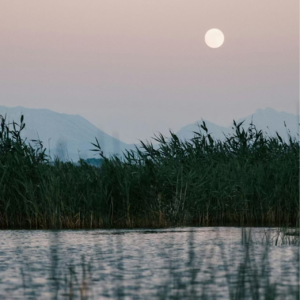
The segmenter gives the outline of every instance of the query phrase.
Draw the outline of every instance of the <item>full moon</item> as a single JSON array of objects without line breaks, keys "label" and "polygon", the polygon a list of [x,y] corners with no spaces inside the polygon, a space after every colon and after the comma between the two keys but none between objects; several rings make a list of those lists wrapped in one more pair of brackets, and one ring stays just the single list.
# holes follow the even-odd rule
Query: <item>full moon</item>
[{"label": "full moon", "polygon": [[221,30],[217,29],[214,28],[207,31],[205,35],[205,42],[209,47],[214,48],[219,48],[224,42],[224,35]]}]

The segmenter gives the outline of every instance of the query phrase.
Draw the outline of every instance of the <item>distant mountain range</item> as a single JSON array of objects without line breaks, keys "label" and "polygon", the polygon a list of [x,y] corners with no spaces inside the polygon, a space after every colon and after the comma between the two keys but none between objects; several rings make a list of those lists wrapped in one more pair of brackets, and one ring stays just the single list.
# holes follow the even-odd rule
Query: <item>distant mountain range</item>
[{"label": "distant mountain range", "polygon": [[72,160],[76,163],[80,158],[84,159],[98,157],[95,152],[90,151],[93,147],[90,142],[95,142],[96,137],[99,141],[105,155],[120,154],[126,149],[131,149],[135,147],[125,143],[107,134],[99,129],[84,118],[79,115],[73,115],[57,113],[47,109],[33,109],[21,107],[8,107],[0,106],[0,115],[7,116],[8,121],[14,121],[18,123],[22,114],[24,115],[25,128],[23,132],[23,136],[30,140],[39,138],[47,149],[47,153],[53,158],[58,157],[63,160]]},{"label": "distant mountain range", "polygon": [[[80,158],[86,159],[95,157],[95,152],[90,151],[93,147],[90,143],[98,139],[103,151],[106,156],[117,154],[121,155],[125,149],[133,149],[136,147],[132,144],[127,144],[107,134],[99,129],[84,118],[79,115],[73,115],[57,113],[47,109],[33,109],[21,107],[11,107],[0,106],[0,115],[7,116],[7,120],[19,122],[21,114],[23,114],[26,125],[23,136],[30,140],[39,138],[47,149],[47,153],[53,158],[56,156],[63,160],[73,160],[75,163]],[[287,128],[292,136],[298,137],[299,129],[299,115],[296,115],[284,112],[279,112],[270,108],[266,109],[258,109],[253,115],[237,120],[237,122],[245,120],[243,127],[247,128],[252,120],[257,127],[270,135],[275,135],[277,131],[284,139],[288,138]],[[210,133],[216,138],[222,140],[224,136],[232,132],[231,126],[227,127],[219,126],[209,121],[205,120],[207,126]],[[191,139],[194,135],[193,131],[199,131],[198,124],[203,122],[201,120],[192,124],[185,126],[176,133],[182,139]],[[144,140],[142,136],[140,140]],[[284,126],[285,121],[286,127]]]},{"label": "distant mountain range", "polygon": [[[244,121],[242,128],[247,129],[251,122],[255,125],[257,129],[261,130],[266,133],[270,136],[275,136],[277,132],[284,140],[288,141],[288,134],[299,139],[299,115],[296,115],[285,112],[279,112],[271,108],[264,109],[259,109],[253,114],[243,118],[236,120],[237,123]],[[232,126],[226,127],[222,127],[204,119],[209,132],[214,138],[222,140],[224,139],[224,134],[227,135],[232,133]],[[188,125],[184,127],[177,132],[178,137],[182,139],[189,139],[193,137],[195,132],[204,131],[199,128],[198,124],[202,124],[202,120],[198,120],[200,121]]]}]

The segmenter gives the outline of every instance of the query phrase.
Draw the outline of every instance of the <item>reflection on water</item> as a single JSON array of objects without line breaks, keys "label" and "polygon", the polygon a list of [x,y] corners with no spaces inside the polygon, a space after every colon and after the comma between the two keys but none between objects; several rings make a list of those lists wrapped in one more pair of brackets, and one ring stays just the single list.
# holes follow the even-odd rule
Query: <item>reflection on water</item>
[{"label": "reflection on water", "polygon": [[248,232],[239,228],[210,227],[212,228],[185,228],[162,230],[133,230],[27,231],[0,231],[0,299],[202,299],[265,299],[265,295],[269,295],[270,299],[298,299],[299,291],[299,259],[298,246],[287,243],[280,244],[280,240],[276,240],[276,229],[258,228],[251,228],[251,240]]}]

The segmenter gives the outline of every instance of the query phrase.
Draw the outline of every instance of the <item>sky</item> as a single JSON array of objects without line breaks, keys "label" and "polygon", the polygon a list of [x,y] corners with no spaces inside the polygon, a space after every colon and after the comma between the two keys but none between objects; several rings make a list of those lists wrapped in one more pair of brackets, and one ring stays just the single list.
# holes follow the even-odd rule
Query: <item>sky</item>
[{"label": "sky", "polygon": [[[202,118],[227,127],[233,120],[254,113],[256,109],[270,107],[280,111],[298,114],[299,98],[299,0],[144,0],[25,0],[0,0],[0,106],[22,106],[32,108],[46,108],[60,113],[79,114],[104,131],[129,143],[151,138],[155,132],[168,133],[169,129],[175,131]],[[225,43],[218,49],[209,48],[204,41],[205,33],[212,28],[219,28],[225,35]]]}]

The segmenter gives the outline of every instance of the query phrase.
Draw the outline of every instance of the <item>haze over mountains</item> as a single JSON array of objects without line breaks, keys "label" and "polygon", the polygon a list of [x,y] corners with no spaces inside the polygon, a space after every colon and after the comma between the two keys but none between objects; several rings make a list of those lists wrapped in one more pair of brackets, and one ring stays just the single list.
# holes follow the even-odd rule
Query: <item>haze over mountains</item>
[{"label": "haze over mountains", "polygon": [[[288,141],[288,134],[290,133],[292,137],[298,137],[299,131],[299,115],[296,115],[285,112],[279,112],[271,108],[264,109],[257,109],[254,114],[248,116],[243,118],[236,119],[236,123],[244,121],[242,128],[247,129],[252,121],[257,128],[270,136],[275,136],[277,132],[284,140]],[[223,140],[225,135],[232,133],[232,124],[227,127],[223,127],[215,124],[209,121],[205,120],[208,129],[212,136],[218,139]],[[176,134],[182,139],[191,139],[194,135],[193,131],[199,132],[199,128],[198,124],[203,123],[200,119],[199,121],[188,125],[179,130]],[[202,133],[204,131],[201,129]]]},{"label": "haze over mountains", "polygon": [[[39,138],[47,149],[47,153],[51,155],[52,158],[56,156],[63,160],[67,160],[78,161],[79,157],[84,159],[95,157],[95,152],[90,151],[93,147],[90,143],[95,141],[95,136],[99,141],[105,155],[120,154],[126,149],[134,149],[134,145],[125,143],[107,134],[99,129],[84,118],[79,115],[73,115],[57,113],[47,109],[33,109],[21,107],[10,107],[0,106],[0,115],[6,116],[9,122],[14,121],[19,122],[21,114],[23,114],[26,125],[22,136],[30,140]],[[245,120],[243,127],[247,128],[252,120],[257,127],[270,135],[275,135],[277,131],[284,139],[288,139],[287,127],[289,129],[292,136],[297,137],[299,130],[299,115],[296,115],[284,112],[279,112],[270,108],[265,109],[258,109],[254,114],[237,120],[239,121]],[[209,121],[205,120],[207,126],[210,133],[215,137],[219,139],[223,139],[224,135],[232,132],[231,126],[227,127],[223,127],[215,124]],[[199,121],[184,127],[177,132],[178,136],[182,139],[189,139],[194,136],[193,131],[199,131],[198,124],[202,122]],[[140,140],[146,140],[142,136]],[[284,125],[285,121],[286,127]]]},{"label": "haze over mountains", "polygon": [[102,131],[92,124],[87,120],[79,115],[62,114],[46,109],[33,109],[21,107],[11,107],[0,106],[0,115],[7,116],[8,122],[16,121],[18,124],[22,113],[24,116],[25,128],[23,132],[23,136],[30,140],[39,138],[47,149],[47,153],[54,157],[56,156],[63,160],[72,160],[75,162],[79,160],[79,157],[85,159],[91,157],[95,157],[96,152],[89,151],[94,147],[90,144],[95,142],[96,137],[99,141],[105,155],[116,154],[121,154],[123,150],[133,148],[133,145],[126,144]]}]

